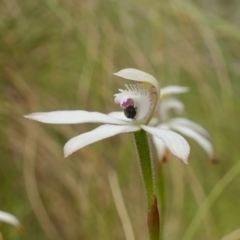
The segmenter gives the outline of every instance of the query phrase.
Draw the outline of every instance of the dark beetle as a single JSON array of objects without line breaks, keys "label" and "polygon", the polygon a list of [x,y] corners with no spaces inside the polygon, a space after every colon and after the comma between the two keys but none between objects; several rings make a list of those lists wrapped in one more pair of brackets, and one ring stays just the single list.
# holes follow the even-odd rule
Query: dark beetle
[{"label": "dark beetle", "polygon": [[124,113],[127,118],[135,119],[133,118],[136,116],[137,112],[136,110],[138,109],[136,108],[135,107],[130,105],[131,106],[129,106],[124,109]]}]

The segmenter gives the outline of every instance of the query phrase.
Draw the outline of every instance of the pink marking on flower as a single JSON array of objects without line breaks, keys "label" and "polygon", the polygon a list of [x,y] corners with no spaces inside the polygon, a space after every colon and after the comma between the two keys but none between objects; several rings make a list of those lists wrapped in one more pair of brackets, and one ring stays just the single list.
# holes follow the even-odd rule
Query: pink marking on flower
[{"label": "pink marking on flower", "polygon": [[122,102],[121,105],[122,108],[125,108],[129,106],[131,102],[131,99],[127,99],[127,100]]}]

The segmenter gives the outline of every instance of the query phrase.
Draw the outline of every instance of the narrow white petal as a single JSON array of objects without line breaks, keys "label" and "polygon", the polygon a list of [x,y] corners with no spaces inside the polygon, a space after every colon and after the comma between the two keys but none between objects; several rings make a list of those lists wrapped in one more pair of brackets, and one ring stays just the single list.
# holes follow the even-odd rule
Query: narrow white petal
[{"label": "narrow white petal", "polygon": [[185,93],[189,91],[189,88],[187,87],[175,85],[169,85],[171,86],[167,86],[160,89],[161,98],[167,96],[165,95],[178,94]]},{"label": "narrow white petal", "polygon": [[154,127],[154,126],[158,125],[159,121],[159,119],[155,117],[154,117],[150,120],[149,125]]},{"label": "narrow white petal", "polygon": [[145,82],[149,83],[155,87],[158,93],[160,88],[158,81],[151,75],[143,71],[131,68],[127,68],[127,69],[120,70],[119,72],[113,74],[115,75],[126,79],[135,81],[140,82]]},{"label": "narrow white petal", "polygon": [[167,98],[167,99],[160,101],[159,108],[158,107],[158,112],[160,116],[160,118],[164,120],[168,118],[168,112],[171,108],[172,109],[178,114],[181,114],[184,110],[184,104],[180,101],[174,98]]},{"label": "narrow white petal", "polygon": [[60,124],[69,124],[86,123],[90,122],[95,123],[99,123],[120,124],[125,124],[128,122],[118,119],[114,118],[105,114],[97,112],[91,112],[79,110],[75,110],[77,111],[61,111],[45,112],[41,112],[33,113],[23,116],[26,118],[37,121],[45,123]]},{"label": "narrow white petal", "polygon": [[166,151],[166,147],[164,143],[160,138],[153,136],[153,142],[155,146],[158,157],[158,159],[163,159],[164,156]]},{"label": "narrow white petal", "polygon": [[130,122],[133,120],[131,119],[126,118],[126,116],[125,116],[123,111],[114,111],[116,112],[112,112],[108,114],[109,116],[114,118]]},{"label": "narrow white petal", "polygon": [[168,122],[164,122],[166,123],[162,123],[156,126],[156,127],[161,129],[170,130],[170,127]]},{"label": "narrow white petal", "polygon": [[70,155],[74,152],[90,144],[109,137],[122,133],[128,132],[132,132],[140,130],[140,127],[133,125],[125,125],[121,126],[115,125],[110,125],[106,124],[106,125],[99,126],[99,127],[89,132],[85,133],[82,134],[71,139],[65,144],[64,149],[64,153],[65,157],[69,156]]},{"label": "narrow white petal", "polygon": [[161,139],[169,150],[174,155],[185,162],[186,164],[190,152],[190,148],[189,145],[185,139],[180,135],[174,132],[169,130],[152,127],[141,125],[141,126],[144,130]]},{"label": "narrow white petal", "polygon": [[196,123],[188,119],[184,118],[173,118],[172,120],[171,118],[170,124],[173,124],[182,125],[193,129],[206,137],[210,138],[209,137],[209,134],[203,127]]},{"label": "narrow white petal", "polygon": [[202,135],[197,131],[195,129],[188,127],[190,126],[186,126],[175,124],[171,124],[171,128],[186,136],[191,138],[197,142],[204,150],[208,155],[210,159],[212,159],[214,158],[214,154],[213,147],[211,143],[206,137]]},{"label": "narrow white petal", "polygon": [[11,214],[8,213],[3,211],[0,211],[0,222],[5,222],[13,225],[17,227],[20,227],[21,225],[17,218]]}]

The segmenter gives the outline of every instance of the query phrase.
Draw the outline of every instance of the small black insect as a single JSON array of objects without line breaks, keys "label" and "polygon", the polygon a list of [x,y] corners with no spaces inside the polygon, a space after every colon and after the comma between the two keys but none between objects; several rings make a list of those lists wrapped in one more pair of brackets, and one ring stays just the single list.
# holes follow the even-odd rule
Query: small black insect
[{"label": "small black insect", "polygon": [[130,105],[131,106],[129,106],[124,109],[124,113],[127,118],[131,118],[132,119],[136,116],[137,112],[136,110],[138,109],[136,108],[135,107]]}]

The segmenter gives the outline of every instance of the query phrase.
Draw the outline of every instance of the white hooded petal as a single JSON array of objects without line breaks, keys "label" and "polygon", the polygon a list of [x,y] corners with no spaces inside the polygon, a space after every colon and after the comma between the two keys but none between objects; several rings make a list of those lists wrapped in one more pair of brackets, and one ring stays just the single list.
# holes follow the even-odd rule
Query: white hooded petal
[{"label": "white hooded petal", "polygon": [[161,98],[164,97],[166,97],[166,95],[178,94],[185,93],[189,91],[189,89],[190,88],[181,86],[175,85],[169,85],[171,86],[167,86],[160,89]]},{"label": "white hooded petal", "polygon": [[135,117],[136,120],[140,120],[146,117],[152,109],[151,104],[151,102],[149,98],[146,97],[148,96],[135,96],[132,98],[134,102],[134,106],[136,107],[136,111],[137,113]]},{"label": "white hooded petal", "polygon": [[180,135],[174,132],[169,130],[152,127],[141,125],[141,126],[144,130],[161,139],[169,150],[174,155],[185,162],[186,164],[190,152],[190,148],[189,145],[185,139]]},{"label": "white hooded petal", "polygon": [[145,82],[149,83],[155,87],[158,94],[160,89],[158,81],[151,75],[143,71],[131,68],[127,68],[127,69],[120,70],[119,72],[113,74],[115,75],[126,79],[144,83]]},{"label": "white hooded petal", "polygon": [[99,126],[99,127],[89,132],[85,133],[82,134],[71,139],[65,144],[64,149],[64,156],[66,157],[70,155],[74,152],[90,144],[109,137],[122,133],[128,132],[132,132],[140,130],[140,127],[132,125],[125,125],[121,126],[117,125],[110,125],[106,124],[106,125]]},{"label": "white hooded petal", "polygon": [[212,159],[214,158],[214,154],[213,147],[211,143],[206,137],[202,135],[194,129],[189,127],[190,126],[185,126],[181,125],[174,123],[176,124],[171,123],[170,127],[174,130],[175,130],[184,135],[191,138],[197,142],[204,150],[208,155],[210,159]]},{"label": "white hooded petal", "polygon": [[117,119],[105,114],[97,112],[91,112],[85,111],[78,110],[74,111],[62,111],[42,112],[38,112],[29,114],[24,116],[26,118],[37,121],[45,123],[60,124],[69,124],[86,123],[90,122],[95,123],[99,123],[120,124],[127,124],[127,122],[119,119]]},{"label": "white hooded petal", "polygon": [[13,225],[19,228],[20,226],[21,228],[21,225],[17,218],[11,214],[8,213],[3,211],[0,211],[0,222],[5,222]]},{"label": "white hooded petal", "polygon": [[191,128],[208,138],[209,138],[209,134],[203,127],[196,123],[188,119],[184,118],[173,118],[172,120],[171,118],[170,124],[175,124],[185,126]]}]

